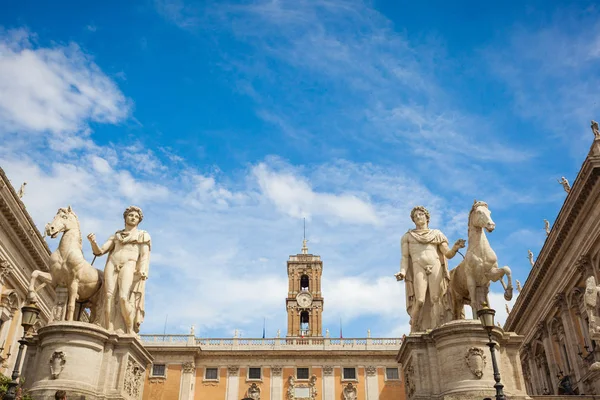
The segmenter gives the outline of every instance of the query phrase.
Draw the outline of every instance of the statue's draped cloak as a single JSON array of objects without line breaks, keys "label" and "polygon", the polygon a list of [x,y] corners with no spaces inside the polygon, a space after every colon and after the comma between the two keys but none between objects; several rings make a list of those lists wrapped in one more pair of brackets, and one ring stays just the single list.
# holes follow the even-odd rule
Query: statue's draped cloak
[{"label": "statue's draped cloak", "polygon": [[[434,229],[429,229],[425,231],[409,230],[405,235],[409,235],[421,244],[435,244],[441,266],[443,275],[441,286],[440,298],[443,305],[440,316],[441,321],[431,321],[430,317],[421,318],[421,330],[432,329],[444,322],[451,320],[451,302],[449,298],[448,287],[449,280],[448,263],[446,257],[442,252],[439,245],[442,243],[448,243],[448,239],[440,230]],[[418,320],[420,316],[412,315],[412,311],[414,300],[414,275],[413,268],[418,267],[413,264],[412,259],[409,252],[408,256],[408,266],[405,278],[405,289],[407,313],[411,316],[411,324]],[[421,316],[432,316],[431,310],[432,306],[429,294],[427,294],[421,312]]]}]

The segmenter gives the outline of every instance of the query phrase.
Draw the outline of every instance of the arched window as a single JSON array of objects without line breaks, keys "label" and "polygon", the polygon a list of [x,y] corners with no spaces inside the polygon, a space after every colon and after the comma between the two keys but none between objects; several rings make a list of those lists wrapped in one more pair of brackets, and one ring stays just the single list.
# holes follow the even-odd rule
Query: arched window
[{"label": "arched window", "polygon": [[310,280],[308,275],[302,275],[300,279],[300,287],[302,291],[308,291],[309,289],[309,282]]},{"label": "arched window", "polygon": [[301,336],[308,336],[310,327],[309,320],[310,319],[309,314],[307,311],[302,311],[300,315],[300,332]]}]

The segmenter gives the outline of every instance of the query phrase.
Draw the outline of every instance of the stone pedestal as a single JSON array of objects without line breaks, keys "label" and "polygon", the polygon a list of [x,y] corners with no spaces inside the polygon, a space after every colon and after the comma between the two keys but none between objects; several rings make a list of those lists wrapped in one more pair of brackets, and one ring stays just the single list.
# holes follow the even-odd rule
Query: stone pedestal
[{"label": "stone pedestal", "polygon": [[[493,372],[490,350],[488,346],[488,336],[478,320],[459,320],[447,323],[431,331],[420,333],[412,333],[405,338],[398,354],[397,361],[402,364],[407,399],[414,400],[480,400],[486,397],[494,398],[495,394]],[[503,331],[495,327],[492,338],[496,343],[496,356],[505,394],[511,399],[531,399],[527,395],[522,373],[518,350],[523,340],[522,336]]]},{"label": "stone pedestal", "polygon": [[143,384],[146,370],[153,360],[136,335],[117,334],[86,322],[69,322],[62,321],[51,323],[38,330],[38,334],[28,347],[26,361],[24,366],[25,385],[35,399],[53,398],[54,393],[59,389],[66,390],[69,398],[84,398],[88,400],[135,400],[142,399]]}]

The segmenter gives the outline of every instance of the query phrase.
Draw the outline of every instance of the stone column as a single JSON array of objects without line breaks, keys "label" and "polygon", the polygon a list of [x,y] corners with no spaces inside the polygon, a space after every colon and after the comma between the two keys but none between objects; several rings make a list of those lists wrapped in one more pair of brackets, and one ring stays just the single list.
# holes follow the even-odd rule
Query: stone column
[{"label": "stone column", "polygon": [[329,365],[325,365],[327,366],[323,366],[323,400],[334,400],[335,394],[335,384],[333,371],[334,367]]},{"label": "stone column", "polygon": [[271,395],[270,400],[283,400],[283,389],[282,366],[272,366],[271,369],[271,386],[270,391]]},{"label": "stone column", "polygon": [[229,366],[228,369],[227,385],[226,394],[226,400],[238,400],[239,388],[239,366]]},{"label": "stone column", "polygon": [[542,393],[542,389],[539,377],[539,370],[533,358],[529,357],[528,361],[531,374],[533,392],[529,394],[534,395],[540,394]]},{"label": "stone column", "polygon": [[550,373],[550,383],[551,387],[547,389],[549,389],[551,393],[555,392],[558,385],[558,380],[556,377],[557,371],[555,371],[555,366],[557,362],[557,359],[554,354],[554,349],[550,335],[548,331],[544,322],[540,322],[537,327],[541,331],[542,337],[542,341],[546,358],[546,363],[548,366]]},{"label": "stone column", "polygon": [[179,398],[179,400],[194,400],[194,393],[195,389],[194,385],[195,379],[195,366],[194,362],[184,362],[182,366],[181,387]]},{"label": "stone column", "polygon": [[376,366],[368,366],[365,368],[366,376],[366,400],[379,400],[379,398],[377,368]]},{"label": "stone column", "polygon": [[560,315],[565,335],[567,352],[566,356],[568,357],[570,365],[571,365],[575,373],[575,381],[580,381],[581,377],[580,363],[581,359],[577,356],[578,350],[578,346],[577,337],[574,329],[573,322],[564,294],[561,293],[555,296],[557,304],[560,308],[561,313]]}]

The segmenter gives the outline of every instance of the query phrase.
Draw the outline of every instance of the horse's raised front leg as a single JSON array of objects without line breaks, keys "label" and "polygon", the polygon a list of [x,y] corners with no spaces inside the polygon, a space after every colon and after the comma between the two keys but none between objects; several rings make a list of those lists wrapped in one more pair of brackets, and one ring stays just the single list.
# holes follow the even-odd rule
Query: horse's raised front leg
[{"label": "horse's raised front leg", "polygon": [[28,300],[33,302],[37,302],[37,291],[40,288],[36,288],[36,283],[38,278],[42,281],[44,285],[52,283],[52,277],[50,273],[39,270],[35,270],[32,274],[30,280],[28,290]]},{"label": "horse's raised front leg", "polygon": [[[496,267],[492,268],[487,275],[490,280],[494,282],[500,280],[501,283],[504,289],[504,297],[506,301],[511,301],[513,294],[513,290],[511,272],[510,268],[507,266],[505,266],[500,268]],[[503,278],[505,275],[507,278],[507,284],[505,284]]]},{"label": "horse's raised front leg", "polygon": [[66,317],[66,321],[73,321],[74,314],[75,308],[75,304],[78,297],[78,292],[79,280],[75,278],[70,284],[68,288],[68,300]]}]

